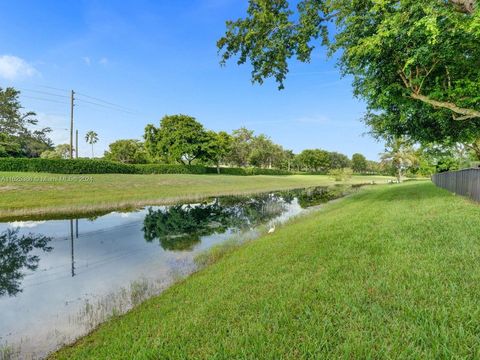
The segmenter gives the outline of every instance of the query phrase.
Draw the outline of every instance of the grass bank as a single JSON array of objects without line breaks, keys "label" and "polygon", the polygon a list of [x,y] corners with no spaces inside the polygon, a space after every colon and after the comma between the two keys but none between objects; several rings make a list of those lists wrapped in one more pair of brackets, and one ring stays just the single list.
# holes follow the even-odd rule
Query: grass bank
[{"label": "grass bank", "polygon": [[151,359],[158,358],[241,359],[402,358],[406,359],[475,358],[480,356],[479,340],[480,334],[480,265],[480,206],[435,187],[427,182],[374,187],[327,206],[324,210],[296,220],[273,234],[247,244],[208,267],[169,289],[161,295],[147,301],[124,316],[112,320],[76,344],[53,355],[51,359]]},{"label": "grass bank", "polygon": [[[165,204],[185,200],[194,200],[210,196],[252,193],[312,186],[333,184],[333,180],[327,176],[316,175],[308,176],[297,175],[287,176],[259,176],[199,175],[178,174],[144,175],[117,174],[73,175],[0,172],[0,219],[6,219],[61,214],[85,214],[122,208],[129,208],[147,205]],[[388,177],[355,176],[349,181],[352,183],[375,182],[385,182]]]}]

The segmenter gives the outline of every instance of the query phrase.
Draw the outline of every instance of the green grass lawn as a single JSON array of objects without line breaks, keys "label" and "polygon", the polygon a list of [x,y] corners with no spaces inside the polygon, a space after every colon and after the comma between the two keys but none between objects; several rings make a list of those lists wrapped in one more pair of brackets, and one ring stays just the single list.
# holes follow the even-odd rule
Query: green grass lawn
[{"label": "green grass lawn", "polygon": [[76,344],[53,355],[54,359],[300,359],[348,358],[353,359],[427,359],[480,358],[480,206],[435,187],[430,182],[414,182],[409,184],[372,187],[340,201],[327,205],[323,210],[295,220],[274,233],[247,244],[212,265],[170,288],[160,296],[149,300],[124,316],[113,319]]},{"label": "green grass lawn", "polygon": [[[15,218],[26,216],[52,214],[75,214],[89,213],[93,211],[103,211],[129,207],[170,203],[182,200],[194,200],[205,196],[249,193],[332,184],[333,180],[327,176],[239,176],[217,175],[137,175],[117,174],[85,175],[91,177],[92,181],[79,181],[84,175],[70,175],[27,173],[14,173],[0,172],[0,219]],[[386,183],[387,177],[365,176],[355,176],[349,181],[353,183],[361,183],[373,181]],[[45,181],[45,179],[60,181]]]}]

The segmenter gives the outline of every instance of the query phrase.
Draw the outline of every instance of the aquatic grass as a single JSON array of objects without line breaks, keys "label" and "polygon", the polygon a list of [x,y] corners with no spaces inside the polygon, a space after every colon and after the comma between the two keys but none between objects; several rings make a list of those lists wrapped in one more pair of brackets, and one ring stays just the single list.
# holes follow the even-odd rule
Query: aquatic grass
[{"label": "aquatic grass", "polygon": [[120,316],[149,298],[160,293],[178,279],[175,274],[171,274],[164,279],[148,279],[143,277],[131,282],[129,286],[118,289],[117,291],[111,292],[96,299],[86,299],[78,313],[70,317],[70,323],[75,326],[82,328],[81,333],[87,333],[93,330],[100,324],[110,319]]},{"label": "aquatic grass", "polygon": [[[330,185],[334,183],[329,177],[320,175],[264,176],[203,175],[173,174],[154,175],[98,174],[90,175],[93,181],[85,182],[62,181],[58,174],[41,174],[45,178],[59,181],[26,181],[39,177],[38,173],[10,173],[0,172],[0,219],[4,220],[61,215],[79,215],[119,209],[129,209],[151,205],[164,205],[187,201],[198,201],[212,196],[229,195],[245,195],[259,193],[268,191]],[[368,176],[354,176],[348,183],[379,182],[386,182],[390,177]],[[26,180],[18,182],[18,178]]]},{"label": "aquatic grass", "polygon": [[13,346],[6,344],[2,344],[4,345],[0,345],[0,360],[12,360],[17,358],[19,354],[19,350],[14,348]]},{"label": "aquatic grass", "polygon": [[198,254],[194,259],[195,264],[198,270],[202,269],[217,262],[224,257],[240,247],[244,242],[239,240],[239,238],[232,238],[220,244],[214,246]]},{"label": "aquatic grass", "polygon": [[290,218],[286,221],[275,221],[260,225],[253,229],[237,233],[231,236],[225,241],[219,244],[213,246],[199,253],[194,257],[194,261],[196,268],[195,270],[198,271],[217,262],[235,251],[245,244],[268,234],[268,230],[274,225],[276,230],[283,227],[312,212],[321,209],[318,207],[312,208],[310,209],[306,209],[305,212],[298,214]]}]

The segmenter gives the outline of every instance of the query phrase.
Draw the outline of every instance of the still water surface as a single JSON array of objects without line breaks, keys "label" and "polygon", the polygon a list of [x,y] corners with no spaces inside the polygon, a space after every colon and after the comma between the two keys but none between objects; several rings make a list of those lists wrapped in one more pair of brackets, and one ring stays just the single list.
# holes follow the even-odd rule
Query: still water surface
[{"label": "still water surface", "polygon": [[129,212],[113,212],[100,216],[78,219],[22,221],[0,223],[0,345],[8,344],[8,351],[14,351],[14,358],[41,358],[61,344],[70,342],[113,315],[124,312],[149,297],[159,293],[175,280],[195,270],[194,257],[201,252],[230,238],[246,239],[258,237],[260,228],[283,222],[301,213],[307,208],[338,196],[338,192],[334,195],[326,188],[309,189],[271,193],[245,197],[226,197],[214,198],[202,203],[144,208]]}]

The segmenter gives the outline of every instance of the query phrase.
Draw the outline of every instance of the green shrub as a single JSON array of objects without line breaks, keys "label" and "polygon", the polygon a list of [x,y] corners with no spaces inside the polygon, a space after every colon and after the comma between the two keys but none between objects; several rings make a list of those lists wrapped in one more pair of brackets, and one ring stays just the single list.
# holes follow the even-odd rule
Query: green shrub
[{"label": "green shrub", "polygon": [[[222,168],[224,167],[220,168],[220,174],[229,175],[235,175],[242,176],[247,175],[244,168]],[[217,168],[212,167],[208,167],[207,169],[207,173],[213,174],[217,174]]]},{"label": "green shrub", "polygon": [[[67,174],[94,174],[111,173],[136,174],[217,174],[217,168],[196,165],[189,166],[178,164],[126,164],[110,161],[95,159],[67,159],[19,158],[0,158],[0,171],[19,172],[41,172]],[[291,174],[287,171],[274,169],[246,168],[221,168],[221,174],[230,175],[286,175]]]},{"label": "green shrub", "polygon": [[331,169],[328,173],[336,182],[345,181],[351,178],[353,174],[353,170],[350,168],[343,168],[341,169]]},{"label": "green shrub", "polygon": [[67,160],[63,159],[21,158],[0,158],[0,171],[23,172],[42,172],[68,174],[90,174],[113,173],[122,173],[131,174],[137,172],[134,166],[102,160],[86,159],[79,159]]},{"label": "green shrub", "polygon": [[[285,170],[275,169],[249,168],[239,168],[221,167],[220,170],[220,174],[231,175],[243,176],[252,175],[291,175],[291,172]],[[207,173],[217,173],[217,168],[209,167],[207,169]]]},{"label": "green shrub", "polygon": [[207,168],[203,166],[193,165],[167,164],[139,164],[134,166],[136,169],[137,173],[144,174],[203,174],[207,173]]}]

